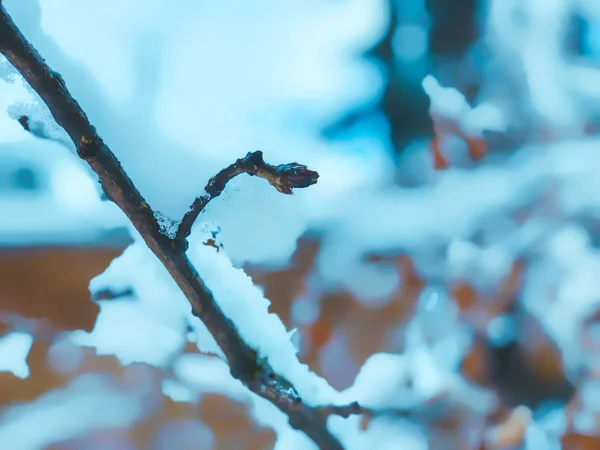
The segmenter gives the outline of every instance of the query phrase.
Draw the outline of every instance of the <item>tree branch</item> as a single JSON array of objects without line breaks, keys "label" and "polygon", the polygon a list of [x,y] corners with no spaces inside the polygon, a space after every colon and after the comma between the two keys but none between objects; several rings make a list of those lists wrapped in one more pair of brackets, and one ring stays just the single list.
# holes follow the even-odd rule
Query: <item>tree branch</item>
[{"label": "tree branch", "polygon": [[[190,303],[193,314],[200,318],[210,331],[226,356],[232,376],[240,380],[254,393],[270,401],[288,416],[291,426],[304,431],[321,449],[334,450],[344,450],[339,440],[328,431],[325,418],[318,409],[305,404],[289,381],[273,371],[267,360],[258,357],[256,350],[245,343],[231,320],[225,316],[209,290],[175,240],[169,238],[162,233],[154,212],[123,169],[118,159],[103,141],[76,100],[72,97],[60,75],[52,70],[22,34],[0,2],[0,51],[21,74],[46,104],[57,123],[64,128],[77,149],[78,155],[85,160],[97,175],[104,190],[113,202],[119,206],[133,224],[148,246],[168,271]],[[293,187],[296,172],[291,169],[282,173],[268,169],[264,177],[283,193]],[[257,169],[256,175],[264,173]]]},{"label": "tree branch", "polygon": [[220,195],[226,187],[227,183],[237,176],[245,173],[251,176],[256,176],[266,180],[281,193],[291,194],[293,188],[303,188],[308,187],[316,183],[319,176],[317,172],[309,170],[306,166],[296,163],[283,164],[275,166],[265,162],[261,151],[247,153],[246,157],[238,159],[235,163],[222,170],[216,175],[210,179],[205,188],[205,193],[195,199],[189,210],[183,217],[179,225],[176,239],[183,242],[190,234],[196,219],[208,204],[212,200]]}]

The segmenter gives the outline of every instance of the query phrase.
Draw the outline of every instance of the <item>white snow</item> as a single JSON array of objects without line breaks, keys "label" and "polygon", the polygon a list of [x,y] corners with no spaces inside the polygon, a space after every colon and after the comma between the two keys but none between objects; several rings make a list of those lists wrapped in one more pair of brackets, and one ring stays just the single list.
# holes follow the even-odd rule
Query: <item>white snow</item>
[{"label": "white snow", "polygon": [[16,376],[22,379],[28,378],[30,372],[26,360],[33,343],[33,336],[27,332],[14,331],[0,338],[0,372],[11,372]]}]

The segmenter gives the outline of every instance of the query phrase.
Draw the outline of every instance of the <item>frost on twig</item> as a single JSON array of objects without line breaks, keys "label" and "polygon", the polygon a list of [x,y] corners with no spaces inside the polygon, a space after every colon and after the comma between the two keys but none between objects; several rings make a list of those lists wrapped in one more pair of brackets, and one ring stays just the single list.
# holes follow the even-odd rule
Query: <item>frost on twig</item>
[{"label": "frost on twig", "polygon": [[316,183],[319,177],[318,173],[309,169],[305,166],[295,162],[286,164],[272,165],[265,162],[261,150],[249,153],[221,171],[209,180],[205,188],[205,193],[196,198],[192,204],[189,211],[183,216],[178,229],[176,239],[186,250],[188,245],[184,241],[190,234],[194,223],[197,218],[211,200],[219,196],[223,191],[229,181],[241,174],[246,174],[263,178],[279,191],[284,194],[292,194],[292,189],[308,187]]}]

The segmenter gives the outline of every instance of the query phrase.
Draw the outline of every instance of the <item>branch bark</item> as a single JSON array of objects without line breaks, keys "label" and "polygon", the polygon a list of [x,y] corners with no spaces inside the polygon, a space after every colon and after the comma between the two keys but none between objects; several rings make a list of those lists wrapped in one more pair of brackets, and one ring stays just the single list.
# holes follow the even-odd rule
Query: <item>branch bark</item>
[{"label": "branch bark", "polygon": [[[202,320],[214,337],[226,356],[232,376],[243,382],[251,391],[273,403],[288,416],[291,426],[304,432],[322,449],[333,450],[343,450],[341,442],[327,430],[325,415],[319,409],[304,403],[294,387],[282,376],[274,372],[267,361],[258,357],[256,350],[245,343],[231,320],[225,316],[209,290],[181,248],[180,240],[168,238],[162,233],[154,212],[123,169],[118,159],[101,138],[76,100],[71,96],[61,76],[52,70],[19,30],[0,1],[0,51],[39,95],[48,107],[56,122],[63,127],[76,147],[78,155],[85,160],[97,175],[104,190],[112,201],[120,207],[138,231],[148,246],[168,271],[190,303],[194,314]],[[219,179],[226,181],[239,173],[249,173],[264,177],[282,192],[294,186],[294,170],[280,172],[281,166],[257,165],[256,156],[250,158],[253,165],[247,165],[252,169],[232,169]],[[214,195],[207,200],[199,201],[194,213],[190,213],[181,234],[187,233],[199,213]]]}]

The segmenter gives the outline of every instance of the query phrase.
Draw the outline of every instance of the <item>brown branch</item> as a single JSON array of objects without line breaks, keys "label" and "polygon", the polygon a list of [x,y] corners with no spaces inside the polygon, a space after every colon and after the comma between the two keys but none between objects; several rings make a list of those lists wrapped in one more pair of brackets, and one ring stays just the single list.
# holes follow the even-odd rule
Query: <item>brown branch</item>
[{"label": "brown branch", "polygon": [[66,139],[62,139],[58,137],[54,137],[49,134],[44,128],[43,123],[36,122],[32,121],[30,117],[26,115],[20,115],[17,120],[24,130],[30,133],[37,138],[42,139],[53,141],[58,143],[70,149],[71,145]]},{"label": "brown branch", "polygon": [[212,200],[220,195],[226,187],[227,183],[237,176],[245,173],[251,176],[255,176],[265,179],[280,192],[286,194],[291,194],[293,188],[303,188],[308,187],[316,183],[319,176],[317,172],[309,170],[306,166],[296,163],[283,164],[274,166],[265,162],[261,151],[249,152],[244,158],[238,159],[235,163],[222,170],[216,175],[210,179],[205,188],[205,193],[195,199],[189,210],[183,217],[179,225],[176,240],[183,242],[190,235],[193,225],[199,215],[208,204]]},{"label": "brown branch", "polygon": [[33,133],[31,127],[31,120],[28,116],[24,115],[22,115],[17,119],[23,128],[25,130],[31,133]]},{"label": "brown branch", "polygon": [[[223,312],[193,266],[176,241],[163,234],[153,211],[123,169],[118,159],[100,137],[82,109],[66,88],[65,83],[59,74],[51,70],[39,54],[23,35],[0,3],[0,51],[32,87],[46,104],[57,123],[63,127],[75,145],[79,156],[86,161],[98,177],[105,192],[123,211],[138,231],[148,246],[168,271],[190,303],[193,314],[200,318],[210,331],[226,356],[232,376],[240,380],[254,393],[270,401],[288,416],[291,426],[304,431],[321,449],[340,450],[344,449],[338,439],[330,433],[322,414],[315,408],[304,403],[294,387],[283,377],[272,370],[267,360],[259,357],[256,351],[243,340],[233,323]],[[294,171],[279,178],[266,178],[285,191],[286,179],[294,180]]]},{"label": "brown branch", "polygon": [[131,287],[127,287],[119,290],[109,289],[104,289],[100,290],[92,295],[92,300],[96,301],[105,300],[113,300],[125,297],[133,296],[135,293]]},{"label": "brown branch", "polygon": [[409,417],[414,415],[415,409],[413,408],[400,408],[376,409],[362,406],[357,402],[353,402],[346,405],[333,405],[323,406],[318,408],[323,417],[327,418],[334,415],[346,418],[355,415],[359,415],[369,419],[371,418],[384,416],[395,417]]},{"label": "brown branch", "polygon": [[[360,415],[366,418],[383,417],[381,416],[394,417],[410,417],[425,412],[430,407],[444,404],[444,401],[448,400],[449,392],[443,391],[434,396],[402,407],[375,408],[362,406],[357,401],[343,405],[329,405],[317,407],[320,413],[326,418],[333,415],[339,416],[345,418],[355,415]],[[448,402],[445,402],[446,406],[448,406]]]},{"label": "brown branch", "polygon": [[17,120],[24,130],[41,139],[53,140],[43,128],[43,125],[32,121],[30,117],[26,115],[20,115]]}]

